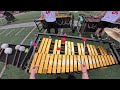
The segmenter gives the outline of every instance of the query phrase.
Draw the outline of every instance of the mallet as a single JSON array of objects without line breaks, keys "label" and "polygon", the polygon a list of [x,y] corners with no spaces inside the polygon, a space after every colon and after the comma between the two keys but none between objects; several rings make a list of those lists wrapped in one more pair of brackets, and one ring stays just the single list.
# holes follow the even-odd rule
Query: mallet
[{"label": "mallet", "polygon": [[20,58],[22,52],[25,51],[25,47],[24,46],[20,46],[19,50],[20,52],[20,54],[19,54],[16,66],[18,66],[18,65]]},{"label": "mallet", "polygon": [[15,53],[12,64],[13,66],[14,64],[15,59],[17,54],[18,49],[19,51],[20,45],[16,45],[15,48],[16,52],[15,50]]},{"label": "mallet", "polygon": [[6,48],[4,52],[6,55],[5,64],[0,74],[0,79],[3,74],[7,66],[8,56],[8,55],[12,53],[12,48]]},{"label": "mallet", "polygon": [[85,44],[87,40],[87,38],[85,37],[83,37],[82,40],[84,44],[84,53],[85,51]]},{"label": "mallet", "polygon": [[26,54],[20,66],[21,68],[29,52],[33,45],[33,47],[35,47],[38,45],[34,42],[34,44],[33,42],[28,50],[28,47],[25,51]]},{"label": "mallet", "polygon": [[2,54],[3,50],[7,48],[9,45],[5,43],[1,45],[1,49],[2,49],[0,53],[0,56]]}]

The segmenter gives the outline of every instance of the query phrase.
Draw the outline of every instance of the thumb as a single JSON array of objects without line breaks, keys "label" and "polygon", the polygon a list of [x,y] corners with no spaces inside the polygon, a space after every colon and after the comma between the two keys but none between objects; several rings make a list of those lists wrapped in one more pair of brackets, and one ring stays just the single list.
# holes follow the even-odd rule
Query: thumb
[{"label": "thumb", "polygon": [[87,66],[86,65],[84,62],[82,65],[83,68]]}]

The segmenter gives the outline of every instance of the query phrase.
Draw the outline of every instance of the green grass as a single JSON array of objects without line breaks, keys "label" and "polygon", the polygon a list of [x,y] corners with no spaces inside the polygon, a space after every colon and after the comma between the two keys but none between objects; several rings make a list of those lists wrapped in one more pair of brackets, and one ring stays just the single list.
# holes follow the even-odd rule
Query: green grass
[{"label": "green grass", "polygon": [[[1,35],[0,36],[0,42],[1,44],[4,43],[16,44],[20,44],[25,37],[34,27],[30,27],[23,29],[23,31],[21,32],[16,36],[14,35],[18,32],[20,32],[18,31],[22,29],[20,28],[18,28],[13,31],[13,32],[6,36],[5,35],[11,31],[9,30],[13,30],[12,29],[8,29]],[[26,40],[26,41],[22,43],[28,45],[29,45],[29,41],[32,40],[33,37],[38,30],[37,31],[37,27]],[[1,33],[3,30],[0,31]]]},{"label": "green grass", "polygon": [[[8,66],[4,73],[2,77],[2,79],[28,79],[29,77],[29,73],[24,73],[26,72],[19,68],[14,67],[16,66],[8,65]],[[0,65],[1,65],[1,64],[0,63]]]},{"label": "green grass", "polygon": [[120,75],[117,73],[120,73],[119,69],[120,67],[120,65],[113,65],[115,66],[111,66],[107,68],[103,68],[95,70],[93,70],[90,72],[89,73],[90,78],[93,79],[120,79]]},{"label": "green grass", "polygon": [[30,41],[35,39],[35,34],[39,33],[38,32],[38,29],[36,28],[32,33],[32,34],[28,36],[28,37],[23,44],[25,45],[29,45]]},{"label": "green grass", "polygon": [[[26,14],[20,15],[15,16],[16,20],[16,21],[11,23],[11,24],[22,23],[29,22],[33,22],[36,17],[40,16],[40,11],[33,11],[29,12],[24,13]],[[4,19],[3,18],[1,23],[0,21],[0,25],[4,25],[8,22]],[[2,24],[2,22],[3,22],[3,23]]]}]

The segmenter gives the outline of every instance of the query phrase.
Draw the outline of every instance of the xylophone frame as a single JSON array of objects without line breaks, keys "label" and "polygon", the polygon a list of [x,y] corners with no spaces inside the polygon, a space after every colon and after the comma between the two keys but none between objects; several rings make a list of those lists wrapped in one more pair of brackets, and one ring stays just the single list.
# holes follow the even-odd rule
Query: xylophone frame
[{"label": "xylophone frame", "polygon": [[[87,38],[88,41],[99,42],[103,43],[107,43],[110,47],[111,54],[112,54],[116,62],[116,63],[120,64],[120,57],[116,49],[115,48],[114,44],[113,43],[113,42],[102,40],[95,39],[89,38]],[[82,40],[82,37],[72,36],[56,35],[57,34],[49,34],[45,33],[47,34],[43,33],[38,33],[37,38],[36,36],[35,42],[37,43],[42,39],[38,37],[41,35],[51,36],[64,37],[69,38],[78,39]],[[30,63],[29,61],[28,66],[26,70],[28,73],[30,65],[30,64],[33,58],[35,52],[35,48],[34,51],[31,56]]]}]

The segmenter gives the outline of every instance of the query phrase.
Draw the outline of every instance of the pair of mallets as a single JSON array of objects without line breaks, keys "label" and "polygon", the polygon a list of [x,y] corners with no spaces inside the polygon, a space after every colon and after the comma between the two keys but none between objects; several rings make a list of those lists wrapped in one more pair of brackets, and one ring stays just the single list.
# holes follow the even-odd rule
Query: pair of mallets
[{"label": "pair of mallets", "polygon": [[20,51],[17,61],[16,66],[18,66],[20,58],[21,55],[24,50],[25,52],[25,47],[24,46],[16,45],[15,48],[16,52],[15,50],[15,53],[12,64],[13,66],[14,64],[18,50]]},{"label": "pair of mallets", "polygon": [[[16,65],[18,68],[19,64],[18,66],[20,58],[20,57],[23,51],[25,51],[26,54],[27,52],[28,53],[29,52],[32,46],[37,46],[35,45],[37,44],[32,42],[30,48],[28,48],[30,49],[26,48],[26,51],[25,48],[24,46],[16,45],[15,47],[15,51],[16,49],[15,53],[12,64],[13,66],[14,64],[18,50],[20,51],[17,61]],[[23,63],[24,63],[25,59],[27,56],[27,54],[25,56],[21,63],[20,67],[22,67]]]},{"label": "pair of mallets", "polygon": [[[5,64],[0,74],[0,79],[2,75],[7,67],[8,57],[8,55],[12,53],[13,49],[7,46],[10,46],[7,44],[2,44],[1,47],[2,51],[1,49],[0,56],[2,53],[4,49],[4,53],[6,54]],[[17,62],[16,66],[18,66],[19,61],[22,51],[26,50],[25,49],[25,47],[24,46],[16,45],[15,49],[20,51],[20,52]],[[15,52],[15,55],[13,59],[13,64],[17,53],[17,52]]]},{"label": "pair of mallets", "polygon": [[0,53],[0,57],[4,49],[4,53],[6,54],[5,64],[0,74],[0,79],[5,70],[7,66],[8,55],[12,53],[12,48],[7,47],[9,46],[9,45],[5,43],[1,45],[1,49],[2,49]]}]

